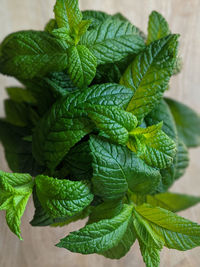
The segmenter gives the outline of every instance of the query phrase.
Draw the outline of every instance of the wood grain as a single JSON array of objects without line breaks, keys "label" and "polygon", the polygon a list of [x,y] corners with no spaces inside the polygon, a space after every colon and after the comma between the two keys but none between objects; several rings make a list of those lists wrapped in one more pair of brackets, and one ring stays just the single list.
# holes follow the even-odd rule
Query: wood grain
[{"label": "wood grain", "polygon": [[[163,14],[170,23],[171,28],[173,32],[181,34],[181,56],[183,57],[184,65],[182,73],[172,79],[171,84],[171,89],[167,94],[189,105],[200,112],[199,99],[200,101],[200,77],[199,73],[200,67],[200,1],[196,0],[124,0],[81,0],[80,2],[82,9],[94,9],[103,10],[112,13],[117,12],[121,12],[127,16],[134,24],[138,26],[144,31],[146,31],[148,18],[149,13],[153,10],[157,10]],[[74,224],[68,227],[60,228],[33,228],[27,223],[31,220],[33,213],[33,206],[31,200],[22,221],[22,234],[25,240],[21,243],[9,230],[6,225],[3,211],[0,215],[0,267],[86,267],[94,266],[101,267],[105,266],[116,267],[144,267],[137,244],[135,244],[127,256],[119,261],[111,261],[97,255],[93,255],[85,256],[71,253],[63,249],[56,248],[54,245],[63,237],[73,230],[82,226],[84,222]],[[1,0],[0,11],[0,41],[11,32],[23,29],[43,29],[44,24],[53,16],[52,10],[54,4],[54,0]],[[200,154],[200,149],[190,151],[191,160],[189,169],[184,177],[173,186],[172,190],[196,195],[200,195],[200,166],[199,162]],[[200,247],[189,251],[185,252],[163,249],[161,256],[161,267],[200,267]],[[15,80],[11,78],[0,76],[0,115],[4,115],[3,108],[3,100],[6,96],[4,87],[17,84]],[[200,205],[180,213],[184,216],[200,223]],[[9,170],[4,158],[2,146],[0,147],[0,168],[4,170]]]}]

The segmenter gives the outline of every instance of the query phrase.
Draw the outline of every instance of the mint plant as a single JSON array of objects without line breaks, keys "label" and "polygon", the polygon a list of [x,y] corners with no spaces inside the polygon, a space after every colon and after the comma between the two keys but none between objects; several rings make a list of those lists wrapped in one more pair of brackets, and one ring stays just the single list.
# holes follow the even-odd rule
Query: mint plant
[{"label": "mint plant", "polygon": [[186,209],[200,202],[200,197],[174,193],[168,191],[172,184],[184,174],[189,162],[188,149],[200,145],[200,117],[195,111],[179,102],[162,96],[168,88],[171,76],[179,72],[181,66],[178,51],[179,34],[172,34],[166,21],[159,12],[153,11],[150,16],[147,36],[120,14],[111,15],[97,11],[80,11],[77,0],[57,0],[54,8],[55,18],[50,20],[43,31],[22,31],[10,34],[0,45],[0,73],[15,77],[23,86],[6,88],[9,98],[4,102],[6,117],[0,120],[0,139],[4,147],[6,159],[13,173],[0,172],[0,210],[6,210],[6,218],[9,229],[21,239],[20,222],[30,196],[33,195],[35,211],[31,226],[64,226],[81,219],[88,218],[86,226],[79,230],[71,233],[60,241],[57,246],[75,252],[85,254],[97,253],[112,259],[118,259],[126,255],[135,241],[138,240],[142,256],[147,267],[158,267],[160,262],[160,252],[163,247],[180,250],[188,250],[200,245],[200,225],[178,216],[176,212]]}]

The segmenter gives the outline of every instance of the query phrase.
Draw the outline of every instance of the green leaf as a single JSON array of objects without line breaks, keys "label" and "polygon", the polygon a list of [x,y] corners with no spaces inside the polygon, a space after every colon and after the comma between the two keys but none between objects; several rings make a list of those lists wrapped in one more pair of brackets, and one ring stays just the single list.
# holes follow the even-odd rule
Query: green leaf
[{"label": "green leaf", "polygon": [[110,219],[105,219],[95,223],[87,225],[83,228],[78,231],[72,233],[68,236],[62,239],[57,245],[58,247],[62,247],[74,252],[85,254],[100,253],[112,248],[118,244],[123,237],[127,230],[128,225],[132,219],[132,213],[133,207],[128,205],[124,204],[122,211],[116,216]]},{"label": "green leaf", "polygon": [[91,53],[89,49],[83,45],[77,45],[79,46],[74,46],[70,48],[69,47],[68,54],[69,58],[68,67],[68,72],[71,79],[75,86],[82,88],[87,87],[92,81],[95,76],[97,64],[95,56]]},{"label": "green leaf", "polygon": [[63,28],[53,29],[51,33],[51,34],[58,39],[64,40],[65,41],[70,45],[74,45],[74,41],[73,39],[70,35],[69,30],[65,27],[61,27]]},{"label": "green leaf", "polygon": [[151,245],[149,241],[149,246],[146,246],[143,242],[139,241],[140,249],[143,259],[146,265],[146,267],[159,267],[160,263],[160,250],[156,248],[152,245]]},{"label": "green leaf", "polygon": [[44,79],[47,84],[51,90],[54,96],[57,98],[61,96],[65,96],[69,93],[74,91],[77,90],[77,87],[75,87],[71,80],[66,72],[54,72],[52,73],[51,73],[46,77]]},{"label": "green leaf", "polygon": [[34,176],[42,172],[43,168],[37,164],[35,160],[32,155],[32,143],[24,140],[24,137],[31,135],[30,131],[24,128],[11,125],[8,123],[1,120],[0,121],[0,140],[2,143],[4,147],[6,159],[8,164],[10,168],[13,172],[25,173],[29,173]]},{"label": "green leaf", "polygon": [[90,154],[89,142],[83,142],[81,143],[76,145],[75,147],[71,148],[69,152],[66,156],[63,161],[63,166],[64,164],[65,168],[69,170],[70,176],[74,179],[82,180],[85,179],[91,179],[92,177],[92,157]]},{"label": "green leaf", "polygon": [[79,9],[78,0],[57,0],[54,8],[55,18],[59,28],[64,27],[65,27],[72,31],[75,30],[76,30],[78,24],[81,22],[82,18],[82,14],[80,10]]},{"label": "green leaf", "polygon": [[84,10],[83,12],[82,10],[83,19],[86,20],[90,20],[91,22],[89,29],[89,30],[94,29],[101,23],[105,21],[106,19],[110,18],[110,15],[102,11],[90,10]]},{"label": "green leaf", "polygon": [[131,219],[126,231],[124,235],[120,241],[117,245],[110,249],[105,251],[106,252],[101,253],[104,257],[112,259],[119,259],[125,256],[129,251],[136,239],[136,236],[133,230],[133,220]]},{"label": "green leaf", "polygon": [[145,117],[145,121],[147,125],[147,126],[151,126],[157,124],[161,122],[163,122],[162,129],[163,132],[167,135],[175,142],[177,142],[177,131],[175,122],[172,114],[167,104],[164,100],[161,100],[161,102]]},{"label": "green leaf", "polygon": [[43,76],[50,72],[57,71],[61,71],[67,67],[67,59],[66,46],[60,41],[54,38],[49,34],[45,32],[35,31],[20,31],[22,32],[17,32],[10,35],[2,42],[0,52],[0,73],[23,79],[30,79],[34,77]]},{"label": "green leaf", "polygon": [[183,176],[189,164],[189,155],[188,150],[184,143],[183,142],[179,140],[178,144],[177,157],[175,168],[175,179],[179,179],[182,175]]},{"label": "green leaf", "polygon": [[175,120],[178,132],[179,138],[184,142],[187,147],[195,147],[200,145],[200,116],[193,110],[189,107],[177,101],[167,98],[165,99],[169,106]]},{"label": "green leaf", "polygon": [[20,233],[21,233],[20,229],[21,219],[25,210],[27,203],[29,198],[32,193],[32,189],[34,184],[32,178],[29,174],[25,174],[7,173],[0,171],[0,210],[5,210],[6,212],[6,220],[9,227],[11,231],[15,234],[22,240]]},{"label": "green leaf", "polygon": [[124,22],[117,19],[114,24],[112,19],[107,19],[97,26],[96,28],[86,32],[81,38],[80,43],[88,47],[91,53],[93,53],[97,59],[98,64],[112,63],[118,61],[119,61],[129,55],[136,54],[140,52],[140,51],[144,49],[144,42],[142,38],[139,34],[139,30],[128,22]]},{"label": "green leaf", "polygon": [[147,46],[145,50],[137,56],[133,62],[127,69],[123,75],[121,79],[120,83],[133,90],[134,95],[129,104],[127,108],[127,111],[131,112],[137,117],[138,121],[142,122],[143,118],[159,103],[168,84],[169,80],[172,75],[176,58],[178,41],[177,40],[179,36],[177,35],[170,35],[166,37],[154,42],[148,46]]},{"label": "green leaf", "polygon": [[36,103],[36,99],[32,96],[31,92],[22,88],[18,87],[10,87],[6,88],[6,90],[11,100],[15,101],[16,102],[21,102],[19,103],[23,102],[35,105]]},{"label": "green leaf", "polygon": [[145,204],[144,205],[135,207],[136,210],[149,225],[153,232],[156,233],[163,242],[166,247],[170,248],[184,251],[185,250],[191,249],[200,245],[200,225],[183,218],[171,212],[161,208],[155,207]]},{"label": "green leaf", "polygon": [[51,34],[54,29],[57,29],[57,24],[55,19],[50,19],[46,25],[45,26],[44,31],[50,33]]},{"label": "green leaf", "polygon": [[116,201],[117,200],[113,200],[111,201],[107,201],[102,203],[94,208],[91,213],[89,217],[88,225],[89,224],[105,219],[110,219],[113,217],[118,215],[121,211],[123,207],[123,203],[122,200]]},{"label": "green leaf", "polygon": [[75,92],[67,95],[67,96],[60,99],[54,104],[49,112],[41,119],[36,128],[33,138],[33,155],[41,165],[45,165],[51,169],[54,169],[61,161],[68,152],[70,148],[74,146],[78,142],[86,135],[94,129],[94,125],[89,119],[83,109],[83,103],[113,106],[118,106],[122,108],[126,107],[132,96],[131,90],[116,84],[103,84],[101,85],[96,85],[84,90]]},{"label": "green leaf", "polygon": [[137,124],[137,120],[135,116],[130,113],[127,112],[116,107],[109,106],[109,107],[98,105],[86,105],[86,109],[90,118],[94,122],[98,129],[102,130],[105,134],[109,136],[110,140],[116,142],[116,143],[125,145],[128,141],[129,137],[129,131],[130,131],[135,128]]},{"label": "green leaf", "polygon": [[45,211],[53,218],[61,217],[59,218],[67,217],[71,217],[77,214],[87,207],[91,202],[93,200],[93,196],[90,191],[89,185],[87,182],[83,182],[66,180],[62,180],[42,175],[38,175],[35,180],[36,184],[36,192],[40,202]]},{"label": "green leaf", "polygon": [[182,194],[167,192],[165,193],[158,194],[151,196],[152,195],[147,195],[146,198],[146,203],[150,204],[152,206],[156,207],[160,207],[168,210],[174,212],[176,212],[184,210],[193,206],[200,202],[200,197],[198,197]]},{"label": "green leaf", "polygon": [[169,26],[167,22],[163,16],[159,13],[155,11],[153,11],[150,16],[149,18],[148,29],[147,45],[148,45],[152,42],[160,39],[164,37],[165,37],[170,34],[170,31]]},{"label": "green leaf", "polygon": [[123,197],[127,191],[128,187],[134,192],[140,192],[144,194],[149,192],[153,193],[158,184],[160,181],[160,174],[158,170],[152,168],[147,165],[132,152],[125,147],[108,142],[101,138],[97,137],[90,137],[90,146],[93,158],[93,177],[92,181],[95,194],[101,196],[103,199],[108,200],[117,199]]},{"label": "green leaf", "polygon": [[144,160],[147,164],[151,166],[160,168],[161,169],[171,165],[176,154],[176,145],[173,140],[168,137],[161,129],[162,127],[162,123],[158,123],[160,124],[150,126],[146,128],[143,128],[139,127],[133,130],[129,133],[131,137],[130,142],[129,140],[128,146],[132,151],[137,152],[137,155]]}]

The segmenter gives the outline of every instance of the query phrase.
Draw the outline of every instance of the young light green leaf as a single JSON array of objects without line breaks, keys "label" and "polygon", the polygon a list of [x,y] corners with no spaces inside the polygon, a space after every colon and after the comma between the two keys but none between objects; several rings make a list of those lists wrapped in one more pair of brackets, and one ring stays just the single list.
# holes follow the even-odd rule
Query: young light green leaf
[{"label": "young light green leaf", "polygon": [[128,189],[128,187],[134,192],[140,192],[143,194],[150,192],[154,192],[155,188],[158,186],[161,177],[159,171],[147,165],[132,152],[123,146],[113,144],[101,138],[97,137],[90,137],[90,146],[93,158],[93,177],[92,181],[95,194],[101,196],[103,199],[108,200],[117,199],[124,196]]},{"label": "young light green leaf", "polygon": [[10,35],[3,41],[1,45],[0,58],[0,72],[4,74],[12,76],[23,79],[30,79],[34,77],[43,76],[50,72],[57,71],[61,71],[67,67],[67,60],[66,45],[49,34],[45,32],[35,31],[20,31],[22,32],[17,32]]},{"label": "young light green leaf", "polygon": [[53,30],[58,28],[58,27],[57,23],[55,19],[50,19],[45,26],[44,31],[47,32],[51,34]]},{"label": "young light green leaf", "polygon": [[149,18],[148,29],[147,45],[148,45],[152,42],[160,39],[164,37],[165,37],[170,34],[170,31],[169,26],[167,22],[163,16],[159,13],[157,11],[153,11],[150,16]]},{"label": "young light green leaf", "polygon": [[20,229],[21,219],[25,210],[27,203],[29,198],[32,193],[32,189],[34,184],[32,178],[29,174],[25,174],[7,173],[0,171],[0,210],[5,210],[6,212],[6,220],[9,227],[11,231],[15,234],[22,240],[20,233],[21,233]]},{"label": "young light green leaf", "polygon": [[143,206],[138,206],[135,208],[137,213],[139,213],[142,218],[147,222],[154,233],[156,233],[163,242],[166,247],[179,250],[187,250],[191,249],[200,245],[200,225],[183,218],[171,212],[161,208],[155,207],[145,204],[141,205]]},{"label": "young light green leaf", "polygon": [[79,8],[78,0],[57,0],[54,8],[55,18],[59,28],[64,27],[65,27],[72,31],[75,30],[76,30],[78,24],[81,22],[82,18],[82,14]]},{"label": "young light green leaf", "polygon": [[147,47],[144,51],[137,56],[133,62],[127,69],[123,75],[121,79],[120,83],[133,90],[134,95],[127,108],[127,111],[132,112],[137,118],[141,122],[144,117],[159,103],[168,84],[169,80],[172,75],[176,58],[177,52],[178,40],[178,35],[170,35],[166,37],[154,42]]},{"label": "young light green leaf", "polygon": [[147,127],[148,128],[143,128],[139,127],[133,130],[129,133],[131,137],[129,143],[127,144],[129,148],[133,151],[149,165],[155,167],[157,167],[161,169],[171,165],[176,154],[176,145],[173,140],[168,137],[161,129],[162,127],[162,123],[159,123],[159,124]]},{"label": "young light green leaf", "polygon": [[130,222],[132,219],[132,213],[133,207],[128,205],[124,204],[122,211],[116,216],[110,219],[105,219],[95,223],[86,225],[86,226],[78,231],[72,233],[68,236],[62,239],[57,245],[59,247],[65,248],[71,251],[84,254],[99,253],[103,252],[116,246],[120,241],[123,237],[126,232]]},{"label": "young light green leaf", "polygon": [[110,139],[110,140],[115,142],[119,144],[125,145],[128,141],[129,137],[129,132],[137,126],[137,120],[135,116],[130,113],[127,112],[118,108],[118,107],[95,105],[86,105],[86,109],[90,118],[94,122],[98,129],[102,130]]},{"label": "young light green leaf", "polygon": [[87,207],[93,199],[93,195],[90,191],[89,183],[80,181],[61,180],[43,175],[38,175],[35,180],[36,184],[36,192],[40,202],[45,211],[50,215],[50,217],[54,218],[61,217],[59,218],[67,217],[71,217],[77,214]]},{"label": "young light green leaf", "polygon": [[177,101],[167,98],[165,99],[169,106],[175,120],[178,132],[179,138],[184,142],[187,147],[195,147],[200,145],[200,116],[193,110],[189,107]]},{"label": "young light green leaf", "polygon": [[131,90],[122,86],[115,84],[102,84],[100,85],[96,85],[84,90],[75,92],[67,95],[67,96],[60,99],[54,104],[49,112],[41,119],[36,128],[33,138],[33,155],[41,165],[45,165],[51,169],[54,169],[61,161],[71,148],[85,136],[93,130],[95,126],[89,118],[83,108],[83,103],[113,106],[118,106],[125,109],[132,96]]},{"label": "young light green leaf", "polygon": [[129,251],[136,239],[136,236],[133,229],[133,220],[130,220],[130,222],[124,235],[120,241],[117,245],[110,249],[105,251],[106,252],[100,253],[100,254],[107,258],[114,259],[119,259],[125,256]]},{"label": "young light green leaf", "polygon": [[65,27],[60,28],[51,30],[53,31],[50,33],[58,39],[60,39],[65,41],[70,45],[74,45],[74,41],[72,37],[71,38],[69,30]]},{"label": "young light green leaf", "polygon": [[87,87],[92,81],[94,77],[96,72],[97,62],[95,56],[91,53],[89,49],[83,45],[79,45],[77,46],[73,46],[69,48],[68,53],[69,60],[68,65],[68,72],[71,79],[75,86],[82,88]]},{"label": "young light green leaf", "polygon": [[160,250],[153,246],[153,244],[149,244],[149,246],[146,246],[143,242],[139,240],[140,250],[144,261],[146,265],[146,267],[159,267],[160,263]]},{"label": "young light green leaf", "polygon": [[140,51],[144,49],[144,42],[143,38],[139,34],[139,30],[128,22],[116,20],[114,24],[112,19],[107,19],[98,25],[96,28],[86,32],[81,38],[80,43],[88,47],[89,50],[94,54],[97,59],[98,64],[112,63],[118,61],[119,61],[129,55],[136,54],[140,52]]}]

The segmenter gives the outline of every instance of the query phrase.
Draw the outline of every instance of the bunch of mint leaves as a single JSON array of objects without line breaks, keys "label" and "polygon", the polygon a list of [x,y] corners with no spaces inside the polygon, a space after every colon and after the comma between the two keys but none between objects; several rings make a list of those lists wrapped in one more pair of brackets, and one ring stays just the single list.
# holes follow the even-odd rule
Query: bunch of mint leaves
[{"label": "bunch of mint leaves", "polygon": [[183,175],[189,163],[188,148],[200,146],[200,117],[196,112],[183,104],[169,98],[163,98],[163,94],[169,87],[169,79],[180,71],[181,61],[178,52],[178,43],[179,35],[171,33],[167,22],[157,11],[150,14],[147,36],[120,14],[111,15],[97,11],[80,11],[77,0],[57,0],[54,8],[55,18],[50,20],[43,31],[22,31],[10,34],[0,45],[0,73],[14,77],[21,82],[22,87],[10,87],[6,89],[10,99],[4,100],[6,117],[0,120],[0,139],[4,147],[6,159],[13,173],[0,172],[0,210],[6,210],[6,219],[9,227],[21,240],[20,223],[29,198],[33,195],[35,211],[31,226],[65,226],[72,222],[89,217],[86,226],[79,230],[71,233],[56,245],[74,252],[85,254],[97,253],[112,259],[118,259],[127,254],[134,242],[138,240],[142,256],[147,267],[158,267],[160,262],[160,252],[163,247],[180,250],[188,250],[200,245],[200,225],[179,216],[175,213],[190,207],[200,202],[200,197],[168,192],[172,184]]}]

